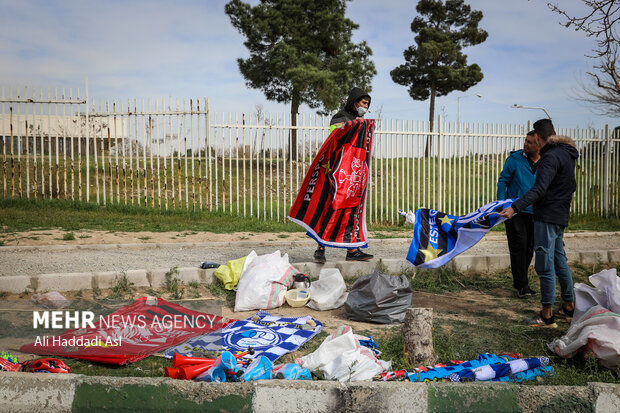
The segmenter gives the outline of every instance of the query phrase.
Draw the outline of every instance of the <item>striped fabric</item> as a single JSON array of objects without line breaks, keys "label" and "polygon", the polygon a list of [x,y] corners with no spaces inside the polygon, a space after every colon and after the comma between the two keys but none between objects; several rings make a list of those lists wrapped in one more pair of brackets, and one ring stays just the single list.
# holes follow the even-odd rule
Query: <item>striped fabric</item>
[{"label": "striped fabric", "polygon": [[226,328],[217,332],[209,333],[189,340],[182,344],[168,349],[163,353],[164,357],[171,358],[175,352],[191,357],[202,356],[207,352],[220,352],[226,350],[236,354],[246,351],[250,347],[254,348],[255,354],[244,357],[250,359],[263,355],[273,362],[286,353],[294,351],[317,334],[323,329],[323,324],[309,316],[295,317],[284,317],[274,316],[264,311],[260,311],[252,317],[229,324]]},{"label": "striped fabric", "polygon": [[469,368],[450,374],[449,379],[454,382],[471,381],[489,381],[508,376],[513,376],[518,373],[537,368],[548,366],[550,360],[546,357],[536,357],[534,358],[528,358],[513,360],[504,363],[484,365],[476,368]]},{"label": "striped fabric", "polygon": [[437,268],[447,263],[453,258],[478,243],[491,228],[506,220],[499,216],[499,212],[511,205],[514,200],[508,199],[489,203],[474,212],[464,216],[457,216],[451,215],[431,209],[420,209],[415,212],[413,238],[406,258],[408,262],[415,267],[428,268]]},{"label": "striped fabric", "polygon": [[519,382],[532,379],[539,376],[553,375],[554,368],[548,365],[549,359],[544,357],[517,359],[509,355],[481,354],[475,359],[450,366],[424,369],[414,372],[405,372],[406,377],[409,381],[416,382],[447,381],[504,381]]},{"label": "striped fabric", "polygon": [[440,381],[448,378],[451,374],[462,370],[479,367],[485,365],[497,363],[504,363],[511,360],[515,360],[512,357],[505,355],[500,356],[486,353],[488,354],[480,354],[477,359],[472,360],[450,366],[422,369],[418,369],[421,371],[407,372],[406,375],[407,379],[413,382],[421,382]]},{"label": "striped fabric", "polygon": [[305,228],[309,236],[315,239],[320,245],[341,248],[365,247],[367,243],[366,212],[366,195],[370,170],[371,148],[375,121],[371,119],[358,119],[344,123],[344,127],[335,129],[327,138],[310,167],[288,215],[289,219]]}]

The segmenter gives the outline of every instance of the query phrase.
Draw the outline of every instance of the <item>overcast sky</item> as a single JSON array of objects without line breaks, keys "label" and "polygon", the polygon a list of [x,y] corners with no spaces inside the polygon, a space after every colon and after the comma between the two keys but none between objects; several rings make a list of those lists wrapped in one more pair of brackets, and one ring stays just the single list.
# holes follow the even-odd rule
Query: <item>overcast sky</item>
[{"label": "overcast sky", "polygon": [[[0,0],[0,86],[84,87],[84,77],[88,74],[90,95],[96,98],[185,98],[208,97],[214,110],[254,112],[255,105],[260,104],[267,110],[280,113],[289,111],[289,106],[266,101],[260,91],[248,89],[237,67],[236,58],[247,56],[242,36],[234,30],[223,10],[226,0],[129,1],[109,0]],[[480,26],[489,32],[489,38],[483,44],[465,49],[469,63],[480,64],[485,79],[466,92],[454,92],[437,100],[436,111],[452,121],[457,119],[457,97],[461,96],[461,120],[467,122],[521,123],[543,117],[544,112],[511,108],[512,104],[543,106],[549,111],[557,127],[617,126],[618,120],[596,114],[585,104],[573,98],[577,80],[584,77],[592,62],[584,56],[593,48],[594,42],[581,33],[559,26],[560,17],[549,10],[544,0],[468,0],[470,6],[485,13]],[[355,41],[366,40],[372,49],[378,73],[373,82],[373,111],[381,107],[385,118],[424,120],[428,118],[428,102],[412,101],[405,88],[392,82],[389,72],[404,61],[402,51],[414,42],[409,24],[415,15],[415,1],[393,0],[354,0],[348,3],[347,16],[360,25],[354,36]],[[576,11],[580,9],[581,0],[562,0],[562,5]],[[304,105],[301,112],[311,113]]]}]

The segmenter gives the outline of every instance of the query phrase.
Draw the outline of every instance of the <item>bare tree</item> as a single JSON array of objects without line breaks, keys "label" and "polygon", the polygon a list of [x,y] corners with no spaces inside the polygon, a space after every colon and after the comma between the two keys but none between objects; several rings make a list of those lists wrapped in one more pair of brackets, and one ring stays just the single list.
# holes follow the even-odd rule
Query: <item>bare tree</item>
[{"label": "bare tree", "polygon": [[620,2],[616,0],[580,0],[587,8],[586,14],[579,17],[571,16],[557,4],[547,3],[548,7],[554,12],[559,14],[566,20],[560,24],[568,28],[572,27],[577,31],[582,31],[589,37],[596,39],[596,48],[592,50],[593,54],[586,56],[596,61],[593,67],[593,71],[587,72],[588,80],[580,83],[579,99],[593,104],[597,106],[602,114],[613,115],[620,115],[620,76],[616,64],[618,60],[618,47],[620,40],[618,33],[618,26],[620,26]]}]

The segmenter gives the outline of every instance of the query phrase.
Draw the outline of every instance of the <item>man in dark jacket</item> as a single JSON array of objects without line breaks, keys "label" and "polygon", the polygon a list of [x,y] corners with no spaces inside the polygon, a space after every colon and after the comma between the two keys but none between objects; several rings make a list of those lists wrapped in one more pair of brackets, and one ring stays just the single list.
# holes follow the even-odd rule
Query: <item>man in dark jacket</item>
[{"label": "man in dark jacket", "polygon": [[[368,110],[371,100],[370,95],[359,87],[353,87],[350,92],[344,107],[331,118],[330,123],[330,134],[335,129],[341,127],[348,121],[363,117]],[[346,261],[366,261],[372,259],[373,255],[365,253],[360,248],[347,250]],[[318,263],[326,263],[325,252],[325,247],[319,244],[314,254],[314,260]]]},{"label": "man in dark jacket", "polygon": [[331,118],[330,123],[330,133],[335,129],[342,126],[345,122],[363,117],[368,110],[371,100],[370,95],[362,89],[354,86],[349,93],[349,95],[344,107]]},{"label": "man in dark jacket", "polygon": [[[529,206],[505,223],[508,242],[513,280],[513,284],[519,298],[523,298],[529,295],[535,295],[534,291],[530,289],[528,281],[528,271],[533,255],[534,233],[533,208]],[[535,130],[527,133],[523,149],[512,152],[505,162],[497,183],[497,200],[516,199],[524,195],[534,185],[536,174],[536,164],[540,158],[538,145],[535,136]]]},{"label": "man in dark jacket", "polygon": [[542,311],[529,322],[536,326],[556,327],[553,306],[555,299],[555,275],[559,279],[563,304],[555,313],[572,316],[574,309],[574,298],[572,274],[568,266],[564,250],[563,234],[569,220],[570,204],[576,187],[575,174],[575,162],[579,155],[574,141],[568,137],[556,136],[551,119],[541,119],[534,123],[535,135],[539,144],[541,158],[538,163],[536,180],[533,187],[508,208],[501,212],[500,216],[510,218],[516,213],[522,212],[526,207],[533,204],[534,220],[534,235],[535,269],[540,278]]}]

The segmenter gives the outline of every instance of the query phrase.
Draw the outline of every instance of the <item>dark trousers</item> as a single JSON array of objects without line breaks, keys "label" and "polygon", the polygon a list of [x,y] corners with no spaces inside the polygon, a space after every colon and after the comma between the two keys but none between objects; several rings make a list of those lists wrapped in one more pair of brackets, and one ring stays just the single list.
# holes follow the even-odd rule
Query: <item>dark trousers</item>
[{"label": "dark trousers", "polygon": [[533,215],[526,213],[518,213],[511,219],[505,221],[506,232],[509,246],[512,275],[514,288],[519,289],[528,286],[528,270],[533,257],[534,229]]}]

